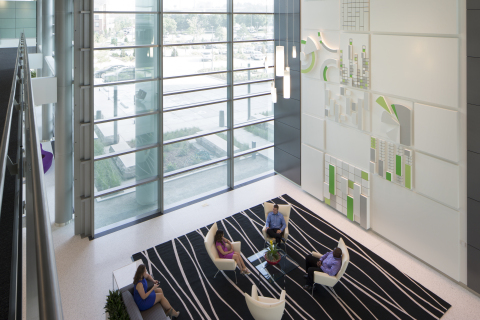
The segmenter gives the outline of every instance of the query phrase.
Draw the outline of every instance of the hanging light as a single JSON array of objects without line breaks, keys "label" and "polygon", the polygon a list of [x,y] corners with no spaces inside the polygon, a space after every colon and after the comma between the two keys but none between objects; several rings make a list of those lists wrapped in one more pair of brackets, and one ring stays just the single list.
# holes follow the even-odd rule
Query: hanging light
[{"label": "hanging light", "polygon": [[[295,15],[294,10],[295,12],[294,5],[294,0],[292,0],[292,4],[293,10],[292,9],[293,19],[293,43],[295,43],[295,28],[294,30],[295,24]],[[292,47],[292,58],[295,59],[297,57],[296,52],[296,47],[294,44]]]},{"label": "hanging light", "polygon": [[285,62],[284,55],[284,46],[276,46],[276,76],[281,77],[285,76],[284,75],[284,66]]},{"label": "hanging light", "polygon": [[283,98],[286,99],[290,99],[291,89],[290,73],[290,69],[291,68],[287,67],[285,69],[283,81]]},{"label": "hanging light", "polygon": [[271,89],[271,93],[272,101],[273,103],[277,103],[277,94],[275,86],[275,82],[273,81],[272,80]]}]

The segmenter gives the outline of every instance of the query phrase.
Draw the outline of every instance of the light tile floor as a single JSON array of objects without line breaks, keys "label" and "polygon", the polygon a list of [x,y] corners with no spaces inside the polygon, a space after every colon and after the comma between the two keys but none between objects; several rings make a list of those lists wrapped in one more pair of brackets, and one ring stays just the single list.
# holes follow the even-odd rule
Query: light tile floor
[{"label": "light tile floor", "polygon": [[[365,231],[342,215],[303,191],[297,186],[280,176],[274,176],[255,183],[178,210],[145,222],[91,241],[74,235],[74,223],[60,228],[52,228],[64,315],[65,319],[104,319],[103,309],[106,295],[112,288],[112,271],[130,263],[132,254],[182,235],[203,226],[283,194],[288,194],[320,216],[345,232],[450,303],[452,307],[442,319],[478,319],[480,315],[480,298],[384,239],[371,231]],[[50,208],[53,222],[53,207],[49,196]],[[47,186],[47,193],[53,191]]]}]

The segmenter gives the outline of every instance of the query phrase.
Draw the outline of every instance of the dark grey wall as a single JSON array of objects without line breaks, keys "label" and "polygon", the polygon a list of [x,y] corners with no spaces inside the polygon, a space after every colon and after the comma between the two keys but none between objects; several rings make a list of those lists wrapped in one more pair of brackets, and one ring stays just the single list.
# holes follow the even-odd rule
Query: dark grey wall
[{"label": "dark grey wall", "polygon": [[[300,0],[275,0],[275,46],[282,45],[289,48],[285,57],[289,59],[289,65],[291,72],[291,99],[283,99],[283,77],[276,77],[277,98],[277,102],[274,107],[275,123],[275,155],[274,168],[276,172],[283,175],[297,184],[301,185],[301,156],[300,152],[301,146],[301,106],[300,99],[301,95],[300,62]],[[291,54],[293,45],[296,45],[297,58],[293,59]],[[287,17],[288,19],[288,44],[287,41]],[[287,2],[288,4],[288,16],[287,13]]]},{"label": "dark grey wall", "polygon": [[467,147],[468,151],[467,162],[467,181],[468,185],[467,194],[467,258],[467,286],[480,293],[480,233],[478,229],[480,225],[480,123],[480,15],[480,1],[476,0],[467,0],[467,110]]}]

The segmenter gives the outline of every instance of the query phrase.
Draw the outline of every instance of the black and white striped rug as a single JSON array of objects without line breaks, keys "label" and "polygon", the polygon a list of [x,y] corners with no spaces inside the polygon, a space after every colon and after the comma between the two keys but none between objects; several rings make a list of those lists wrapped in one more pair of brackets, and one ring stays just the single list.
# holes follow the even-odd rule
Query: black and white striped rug
[{"label": "black and white striped rug", "polygon": [[[278,298],[282,289],[286,289],[286,306],[283,319],[439,319],[452,306],[349,236],[333,226],[287,195],[283,195],[270,201],[279,204],[291,203],[293,205],[289,225],[288,254],[300,264],[299,268],[287,274],[286,279],[273,284],[268,283],[246,259],[263,248],[263,237],[261,231],[264,224],[264,212],[262,204],[256,206],[217,222],[218,228],[223,229],[230,240],[242,242],[242,255],[249,268],[253,273],[249,276],[241,276],[237,270],[238,284],[235,284],[235,278],[232,271],[221,272],[213,279],[217,270],[205,250],[203,239],[211,225],[174,239],[133,255],[134,261],[141,258],[154,278],[160,281],[160,286],[171,303],[176,309],[182,311],[181,319],[252,319],[245,301],[244,292],[251,293],[252,284],[256,284],[263,296]],[[334,290],[321,286],[312,295],[301,287],[305,284],[304,273],[304,256],[314,251],[324,253],[333,249],[336,245],[341,236],[350,250],[350,263],[343,278],[335,285]]]}]

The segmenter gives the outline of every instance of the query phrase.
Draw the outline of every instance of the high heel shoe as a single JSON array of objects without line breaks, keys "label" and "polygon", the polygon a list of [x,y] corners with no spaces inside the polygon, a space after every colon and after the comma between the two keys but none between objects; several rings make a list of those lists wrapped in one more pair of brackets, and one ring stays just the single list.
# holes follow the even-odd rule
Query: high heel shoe
[{"label": "high heel shoe", "polygon": [[178,318],[180,314],[180,312],[178,311],[176,311],[172,308],[167,312],[167,316],[171,318],[171,319]]}]

